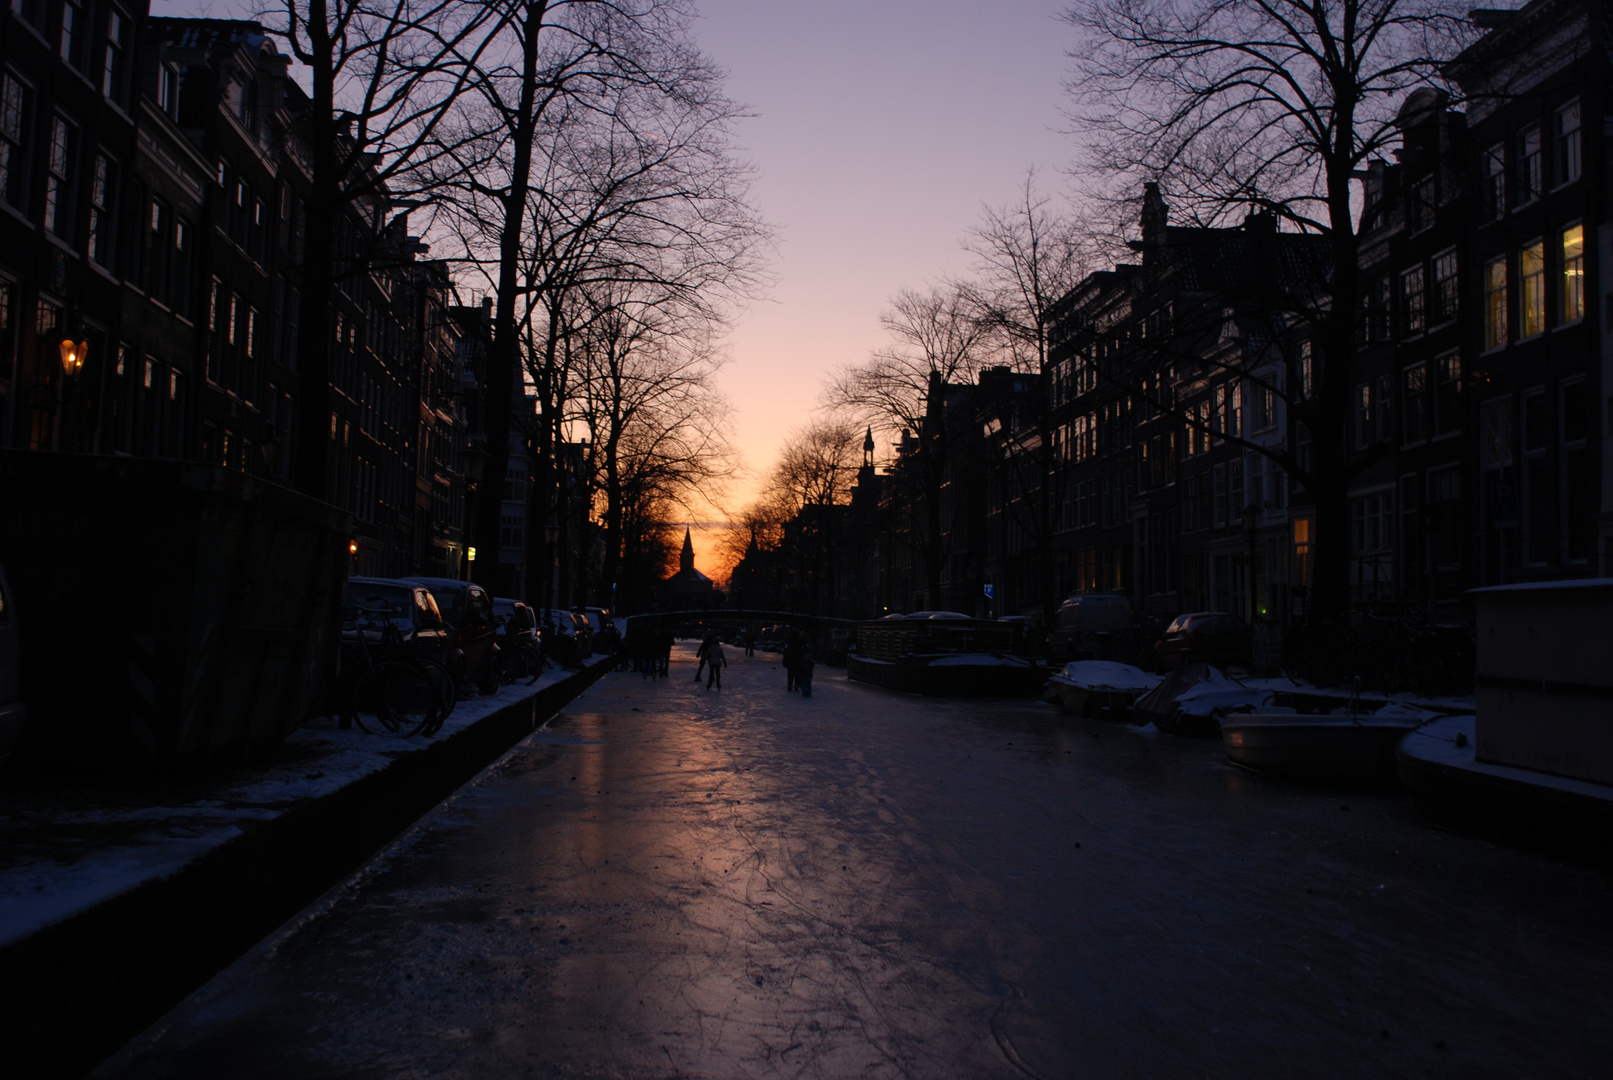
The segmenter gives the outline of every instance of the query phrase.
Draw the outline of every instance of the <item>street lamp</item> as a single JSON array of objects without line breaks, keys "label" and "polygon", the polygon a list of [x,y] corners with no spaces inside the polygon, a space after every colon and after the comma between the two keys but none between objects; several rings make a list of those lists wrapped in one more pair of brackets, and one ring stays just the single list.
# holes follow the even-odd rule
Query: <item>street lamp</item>
[{"label": "street lamp", "polygon": [[60,357],[64,373],[69,378],[77,376],[82,369],[87,357],[88,345],[87,341],[74,342],[70,339],[63,339],[59,346]]},{"label": "street lamp", "polygon": [[490,456],[480,442],[469,443],[461,455],[461,461],[465,480],[471,487],[477,487],[481,483]]}]

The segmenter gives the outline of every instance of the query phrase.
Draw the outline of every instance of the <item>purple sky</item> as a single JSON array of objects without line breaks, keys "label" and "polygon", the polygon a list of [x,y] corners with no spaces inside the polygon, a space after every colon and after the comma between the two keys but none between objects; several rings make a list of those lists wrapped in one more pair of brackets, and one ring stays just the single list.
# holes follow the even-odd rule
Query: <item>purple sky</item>
[{"label": "purple sky", "polygon": [[758,169],[754,201],[781,232],[773,295],[741,316],[729,341],[732,361],[720,381],[736,407],[737,441],[753,476],[737,482],[729,502],[737,510],[772,461],[788,430],[806,421],[827,373],[883,344],[877,314],[896,290],[966,271],[969,260],[959,241],[985,205],[1010,202],[1027,168],[1037,165],[1045,191],[1061,192],[1072,141],[1058,132],[1068,30],[1055,20],[1059,0],[823,0],[814,4],[773,0],[700,0],[703,19],[696,32],[703,48],[730,72],[729,93],[759,113],[740,128],[742,149]]},{"label": "purple sky", "polygon": [[[730,73],[729,94],[757,113],[738,129],[742,152],[758,169],[753,201],[780,233],[774,290],[740,317],[728,342],[731,359],[718,384],[733,402],[737,442],[747,467],[728,492],[727,509],[737,510],[750,499],[789,430],[809,420],[826,374],[883,344],[877,315],[895,291],[967,271],[969,259],[959,242],[984,205],[1009,202],[1029,166],[1039,166],[1044,191],[1060,193],[1073,147],[1058,131],[1069,30],[1055,20],[1061,0],[818,0],[698,0],[702,18],[695,31],[702,48]],[[231,17],[250,9],[244,0],[153,0],[154,15]],[[709,566],[706,537],[695,536],[702,566]]]}]

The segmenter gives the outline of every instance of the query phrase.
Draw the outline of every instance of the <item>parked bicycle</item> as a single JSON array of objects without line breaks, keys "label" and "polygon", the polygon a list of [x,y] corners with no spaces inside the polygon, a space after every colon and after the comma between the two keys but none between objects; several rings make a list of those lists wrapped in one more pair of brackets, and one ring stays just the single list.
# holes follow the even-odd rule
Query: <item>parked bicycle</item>
[{"label": "parked bicycle", "polygon": [[[355,606],[347,608],[346,621],[355,633],[343,652],[342,664],[331,693],[329,715],[335,715],[344,729],[355,725],[361,730],[372,733],[382,731],[404,737],[433,734],[441,727],[453,700],[452,681],[443,665],[425,659],[404,657],[401,636],[385,609],[366,611]],[[443,686],[448,687],[445,707]]]}]

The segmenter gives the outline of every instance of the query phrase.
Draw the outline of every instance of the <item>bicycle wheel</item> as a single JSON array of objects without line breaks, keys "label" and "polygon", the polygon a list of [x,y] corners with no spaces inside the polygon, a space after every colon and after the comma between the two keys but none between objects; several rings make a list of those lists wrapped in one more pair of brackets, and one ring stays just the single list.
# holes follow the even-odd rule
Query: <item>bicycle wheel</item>
[{"label": "bicycle wheel", "polygon": [[420,731],[421,735],[429,737],[436,734],[457,704],[457,689],[447,666],[437,661],[426,658],[418,658],[414,662],[431,680],[436,697],[437,710],[433,721]]},{"label": "bicycle wheel", "polygon": [[385,661],[378,664],[361,679],[354,696],[360,713],[374,716],[381,726],[392,733],[407,737],[418,733],[438,719],[439,710],[436,690],[430,676],[419,667],[404,661]]}]

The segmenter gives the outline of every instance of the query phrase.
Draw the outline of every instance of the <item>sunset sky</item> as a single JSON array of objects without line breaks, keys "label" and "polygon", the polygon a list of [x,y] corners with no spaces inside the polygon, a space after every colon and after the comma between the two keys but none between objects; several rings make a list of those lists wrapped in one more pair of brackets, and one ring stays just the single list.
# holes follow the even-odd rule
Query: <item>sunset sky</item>
[{"label": "sunset sky", "polygon": [[[751,474],[736,481],[728,501],[733,510],[743,505],[790,429],[807,420],[828,371],[861,359],[882,342],[877,314],[896,290],[967,271],[969,259],[959,242],[984,205],[1008,202],[1032,164],[1049,194],[1063,193],[1073,147],[1058,131],[1069,31],[1056,20],[1056,0],[1006,0],[988,5],[968,0],[830,0],[810,5],[772,0],[702,0],[699,41],[730,72],[729,93],[758,113],[739,129],[741,147],[757,169],[754,202],[781,233],[773,294],[740,317],[729,340],[731,362],[720,383],[734,405],[737,441]],[[695,535],[698,563],[706,568],[710,539]]]},{"label": "sunset sky", "polygon": [[[1074,147],[1058,132],[1069,30],[1056,20],[1060,0],[819,0],[699,0],[698,41],[729,74],[728,93],[756,113],[737,130],[740,150],[757,169],[752,201],[779,232],[771,295],[740,315],[727,344],[731,361],[717,383],[732,403],[736,440],[745,464],[722,503],[696,516],[713,520],[746,504],[789,431],[809,419],[827,373],[863,358],[882,342],[877,315],[894,292],[968,270],[960,240],[986,204],[1006,204],[1033,164],[1049,194],[1064,193]],[[204,3],[153,0],[152,14],[188,17],[249,18],[251,4],[237,0]],[[724,569],[712,560],[713,537],[696,534],[697,564],[718,577]]]}]

